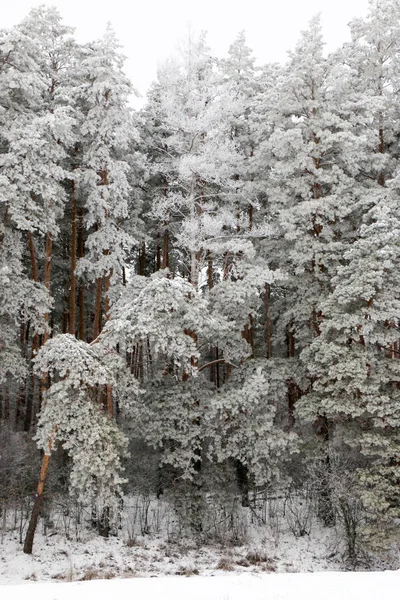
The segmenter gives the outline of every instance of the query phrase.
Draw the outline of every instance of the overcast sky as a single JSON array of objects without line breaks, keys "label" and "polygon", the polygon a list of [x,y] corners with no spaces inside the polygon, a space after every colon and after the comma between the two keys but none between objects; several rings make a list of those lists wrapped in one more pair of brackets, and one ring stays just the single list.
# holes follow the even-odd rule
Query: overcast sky
[{"label": "overcast sky", "polygon": [[189,24],[193,31],[207,30],[209,45],[217,56],[225,55],[231,43],[243,28],[246,32],[248,44],[253,50],[258,64],[275,61],[284,62],[287,51],[293,48],[301,30],[306,28],[309,21],[316,13],[321,12],[327,49],[332,51],[348,38],[347,23],[355,16],[366,15],[368,0],[272,0],[199,0],[195,2],[188,0],[73,0],[12,0],[3,3],[1,13],[2,27],[10,27],[22,20],[33,6],[44,4],[58,7],[66,24],[76,27],[77,41],[86,42],[101,36],[109,20],[112,24],[127,56],[126,71],[138,91],[143,95],[156,76],[157,63],[175,51],[178,40],[186,35]]}]

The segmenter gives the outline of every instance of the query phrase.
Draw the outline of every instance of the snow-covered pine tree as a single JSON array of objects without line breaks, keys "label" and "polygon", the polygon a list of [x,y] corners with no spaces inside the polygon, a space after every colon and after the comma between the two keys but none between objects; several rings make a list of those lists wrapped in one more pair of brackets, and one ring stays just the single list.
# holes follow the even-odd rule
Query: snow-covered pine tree
[{"label": "snow-covered pine tree", "polygon": [[103,327],[103,315],[108,318],[112,298],[110,286],[122,280],[122,270],[126,254],[136,241],[124,230],[124,222],[128,216],[128,203],[130,188],[127,178],[129,167],[127,160],[130,143],[135,136],[134,124],[128,102],[132,87],[123,71],[123,58],[119,52],[119,48],[113,30],[109,26],[103,38],[85,47],[80,64],[80,84],[76,92],[76,100],[83,114],[80,132],[80,143],[83,147],[78,179],[79,194],[83,197],[84,224],[89,233],[85,242],[85,256],[78,261],[77,272],[96,282],[93,328],[93,340],[97,337]]},{"label": "snow-covered pine tree", "polygon": [[[63,192],[59,187],[60,172],[53,164],[63,152],[57,147],[55,128],[63,126],[49,116],[47,100],[48,89],[47,80],[43,75],[43,55],[39,41],[34,33],[27,31],[23,25],[3,33],[1,42],[2,64],[0,76],[2,125],[1,160],[3,226],[1,260],[8,263],[5,267],[8,272],[2,292],[3,319],[7,322],[6,312],[19,330],[14,327],[14,342],[9,330],[9,337],[3,347],[7,350],[18,345],[24,361],[28,367],[31,352],[38,346],[33,343],[30,349],[30,339],[38,340],[38,334],[48,335],[48,318],[51,302],[47,287],[39,283],[39,273],[33,240],[34,232],[55,229],[54,212],[50,210],[48,204],[54,202],[52,195],[59,193],[63,198]],[[25,411],[24,428],[29,430],[32,407],[32,392],[26,385],[26,376],[16,397],[15,419],[19,428]],[[29,246],[31,256],[30,264],[26,265],[25,256]],[[15,360],[16,371],[21,366],[21,360]],[[12,374],[13,368],[8,364],[8,372]],[[25,376],[30,371],[25,368]]]},{"label": "snow-covered pine tree", "polygon": [[394,93],[398,80],[400,3],[390,2],[371,2],[369,16],[352,22],[352,41],[343,49],[341,57],[347,61],[357,108],[353,120],[360,141],[358,185],[362,193],[358,193],[352,218],[352,235],[343,236],[342,255],[339,265],[331,278],[331,292],[322,303],[321,310],[324,316],[320,336],[302,353],[314,382],[312,393],[302,401],[301,411],[311,419],[310,410],[325,415],[335,427],[335,439],[352,452],[353,460],[346,467],[351,470],[359,466],[359,483],[353,491],[362,500],[364,509],[360,532],[371,547],[389,544],[396,518],[398,502],[397,482],[398,478],[397,400],[399,383],[398,344],[399,301],[395,268],[398,252],[398,192],[397,171],[393,179],[398,153],[395,141],[399,135],[396,118],[398,106]]},{"label": "snow-covered pine tree", "polygon": [[[289,276],[282,286],[275,309],[279,311],[275,327],[280,340],[286,340],[286,347],[281,343],[277,348],[289,358],[293,372],[287,380],[288,391],[287,397],[290,426],[294,423],[294,405],[301,394],[309,392],[313,384],[312,368],[308,361],[302,359],[301,352],[307,349],[314,339],[319,337],[324,319],[323,304],[331,290],[331,281],[336,273],[346,239],[352,239],[351,225],[361,190],[356,178],[360,171],[360,164],[363,154],[363,143],[358,137],[357,119],[352,112],[358,106],[349,99],[351,81],[348,68],[335,61],[333,57],[324,58],[320,18],[316,16],[311,22],[308,30],[304,32],[280,78],[278,91],[266,98],[277,96],[278,105],[270,107],[270,119],[273,124],[273,130],[261,146],[259,160],[264,159],[270,174],[266,189],[269,211],[276,230],[276,241],[273,258]],[[322,503],[320,513],[327,525],[334,520],[330,501]],[[321,440],[327,442],[329,438],[329,429],[324,412],[313,414],[325,424],[320,431]],[[327,499],[327,484],[325,480],[321,497]],[[329,455],[325,454],[325,463],[329,470]]]},{"label": "snow-covered pine tree", "polygon": [[[71,79],[71,69],[76,53],[76,45],[72,37],[73,29],[63,25],[61,16],[56,9],[43,6],[33,10],[19,27],[23,33],[33,39],[37,49],[38,72],[43,88],[41,102],[36,105],[32,119],[27,123],[22,124],[14,133],[14,138],[10,145],[12,150],[19,153],[19,160],[12,165],[15,171],[14,177],[21,182],[20,199],[21,205],[16,207],[26,220],[25,229],[32,233],[37,233],[45,236],[45,248],[42,280],[50,295],[54,248],[53,243],[60,230],[60,224],[68,197],[66,193],[65,183],[68,179],[67,160],[68,151],[74,145],[76,138],[76,121],[74,112],[71,106],[71,90],[73,86]],[[47,337],[45,333],[41,342],[45,343]],[[45,319],[49,323],[49,314]]]},{"label": "snow-covered pine tree", "polygon": [[59,442],[72,458],[72,468],[70,476],[70,488],[78,500],[86,505],[95,505],[104,529],[101,533],[108,535],[110,524],[117,518],[119,511],[119,501],[121,496],[122,472],[121,460],[126,452],[127,440],[99,402],[99,388],[115,384],[119,361],[117,356],[110,356],[99,343],[90,345],[66,333],[49,340],[41,349],[35,359],[35,368],[38,374],[45,373],[51,377],[53,383],[45,395],[43,405],[40,413],[36,438],[38,445],[44,452],[39,481],[32,512],[24,543],[24,552],[28,554],[32,553],[35,532],[41,507],[50,457]]},{"label": "snow-covered pine tree", "polygon": [[[253,241],[269,232],[267,228],[249,226],[248,203],[241,189],[242,183],[237,175],[241,171],[245,153],[232,135],[232,127],[246,109],[241,93],[232,94],[235,84],[216,71],[215,64],[202,38],[196,42],[190,41],[180,61],[168,61],[160,71],[158,86],[154,88],[144,115],[154,142],[150,155],[153,190],[152,214],[154,220],[159,219],[160,228],[168,226],[167,242],[164,246],[164,262],[159,261],[159,266],[170,266],[173,280],[169,270],[153,279],[166,298],[152,292],[150,297],[157,298],[159,306],[147,311],[152,317],[151,329],[148,317],[143,323],[144,331],[148,331],[149,339],[142,338],[145,349],[144,381],[147,389],[140,410],[144,411],[140,421],[149,424],[141,432],[153,444],[163,444],[162,461],[171,464],[193,479],[200,496],[206,447],[218,433],[218,418],[223,418],[223,413],[213,412],[211,404],[232,400],[233,390],[223,390],[233,368],[240,370],[241,391],[235,401],[249,414],[249,424],[257,411],[264,416],[267,428],[274,428],[275,409],[265,410],[263,403],[271,400],[264,395],[253,403],[248,399],[259,393],[253,381],[252,370],[244,368],[244,361],[254,353],[242,333],[249,327],[249,316],[257,314],[266,281],[270,283],[277,277],[256,258]],[[194,345],[186,358],[186,367],[180,361],[178,370],[171,365],[168,350],[158,367],[155,359],[154,338],[164,330],[159,323],[159,317],[179,323],[179,309],[165,309],[168,295],[182,277],[189,280],[185,285],[189,303],[186,309],[191,312],[202,297],[204,316],[190,317],[191,326],[181,317],[180,334],[186,342]],[[209,457],[216,461],[243,460],[252,468],[253,447],[247,452],[229,445],[229,439],[219,440],[214,447],[224,445],[232,453],[210,452]],[[137,279],[133,283],[146,298],[155,284]],[[145,382],[149,366],[158,373],[156,382]],[[232,421],[232,429],[239,427],[236,438],[241,440],[240,423]],[[215,430],[209,429],[210,414],[214,415]],[[261,444],[261,434],[252,438],[254,445]],[[129,332],[132,327],[123,325],[117,329]],[[210,353],[209,348],[218,349],[218,356]],[[186,344],[181,341],[178,347],[185,348]],[[212,381],[204,386],[199,381]],[[199,515],[195,508],[195,522]],[[283,446],[288,442],[283,435]],[[273,450],[267,455],[272,460]]]}]

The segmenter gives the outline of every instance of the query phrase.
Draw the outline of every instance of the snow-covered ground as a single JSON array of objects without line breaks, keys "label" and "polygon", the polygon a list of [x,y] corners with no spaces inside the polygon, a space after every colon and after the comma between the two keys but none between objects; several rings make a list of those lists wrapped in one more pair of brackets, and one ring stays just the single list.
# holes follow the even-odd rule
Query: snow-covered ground
[{"label": "snow-covered ground", "polygon": [[244,546],[199,546],[188,540],[171,543],[147,536],[136,538],[134,542],[112,537],[108,539],[101,538],[93,532],[89,538],[80,542],[66,540],[64,536],[56,535],[46,537],[39,533],[36,537],[32,556],[24,555],[17,536],[4,536],[0,542],[0,584],[14,584],[32,581],[65,581],[70,582],[100,578],[104,579],[185,575],[219,575],[223,573],[241,573],[296,572],[338,570],[343,567],[339,555],[333,551],[334,546],[328,529],[317,541],[309,537],[297,538],[292,536],[281,539],[277,548],[271,539],[254,539]]},{"label": "snow-covered ground", "polygon": [[395,572],[363,573],[331,573],[235,575],[208,577],[179,577],[141,578],[107,581],[94,581],[75,583],[32,583],[15,586],[7,585],[0,588],[1,600],[82,600],[109,600],[113,597],[117,600],[219,600],[378,600],[397,600],[400,595],[400,571]]},{"label": "snow-covered ground", "polygon": [[[334,528],[324,528],[314,516],[308,523],[308,534],[300,537],[293,534],[294,526],[276,510],[273,518],[265,518],[263,525],[245,508],[235,516],[239,519],[235,523],[235,544],[231,538],[232,530],[227,531],[219,530],[219,537],[208,544],[186,539],[180,530],[168,505],[159,501],[138,511],[137,499],[126,500],[122,524],[117,537],[102,538],[89,526],[82,522],[78,531],[72,522],[68,525],[57,519],[57,514],[52,514],[52,526],[45,527],[43,518],[39,523],[32,556],[23,555],[21,542],[25,534],[27,519],[20,533],[12,520],[13,512],[9,512],[9,526],[0,530],[0,584],[12,584],[49,581],[74,582],[83,580],[186,575],[213,576],[230,573],[241,574],[290,573],[322,571],[339,571],[347,568]],[[144,529],[150,532],[143,536]],[[395,563],[391,568],[398,568]]]},{"label": "snow-covered ground", "polygon": [[[82,522],[79,531],[73,520],[66,526],[53,517],[51,526],[40,521],[31,557],[22,553],[22,543],[27,521],[19,532],[9,513],[9,525],[0,530],[0,600],[19,599],[63,600],[72,596],[73,600],[110,598],[114,595],[120,600],[131,598],[142,600],[162,599],[185,600],[217,600],[295,598],[299,600],[361,599],[400,598],[400,570],[375,573],[344,573],[348,567],[338,531],[334,528],[323,528],[315,515],[308,519],[307,535],[295,535],[296,527],[278,511],[265,518],[262,525],[248,510],[240,511],[236,529],[240,536],[240,543],[234,543],[221,529],[219,537],[207,543],[185,538],[168,507],[154,503],[145,510],[146,520],[138,509],[136,500],[132,498],[125,511],[117,537],[102,538],[86,523]],[[384,569],[384,563],[358,564],[358,569]],[[393,569],[399,568],[395,558],[390,564]],[[141,534],[145,528],[149,533]]]}]

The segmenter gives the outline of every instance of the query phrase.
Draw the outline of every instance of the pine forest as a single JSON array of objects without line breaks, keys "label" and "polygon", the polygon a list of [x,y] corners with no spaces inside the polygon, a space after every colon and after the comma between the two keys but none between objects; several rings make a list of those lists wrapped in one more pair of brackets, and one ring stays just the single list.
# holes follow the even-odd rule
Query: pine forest
[{"label": "pine forest", "polygon": [[213,56],[204,33],[183,36],[178,55],[164,60],[140,110],[130,106],[135,89],[125,74],[123,52],[110,25],[101,39],[80,45],[56,8],[35,7],[18,26],[0,31],[0,538],[18,537],[18,552],[39,555],[50,535],[79,541],[81,537],[149,539],[164,531],[170,540],[187,539],[199,545],[244,544],[245,526],[264,531],[268,539],[286,526],[295,540],[326,532],[336,540],[336,564],[348,569],[398,567],[400,495],[400,0],[371,0],[367,17],[351,21],[349,41],[330,54],[326,53],[319,16],[312,19],[283,64],[257,65],[242,31],[221,59]]}]

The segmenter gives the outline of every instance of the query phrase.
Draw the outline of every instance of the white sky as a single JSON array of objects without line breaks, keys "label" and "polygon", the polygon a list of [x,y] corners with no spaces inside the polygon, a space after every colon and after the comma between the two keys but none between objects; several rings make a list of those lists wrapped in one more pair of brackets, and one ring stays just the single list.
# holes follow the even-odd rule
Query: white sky
[{"label": "white sky", "polygon": [[327,50],[333,50],[348,38],[347,23],[355,16],[366,15],[368,0],[269,0],[198,0],[194,3],[189,0],[71,0],[11,0],[2,2],[1,27],[9,27],[18,23],[27,15],[32,6],[44,4],[58,7],[66,24],[76,27],[77,41],[86,42],[101,36],[109,20],[112,24],[127,56],[126,71],[138,91],[143,95],[156,76],[157,63],[174,52],[179,39],[186,36],[189,24],[193,31],[207,30],[209,45],[217,56],[224,56],[240,30],[245,29],[248,44],[253,50],[258,64],[285,60],[287,51],[293,48],[301,30],[306,28],[309,21],[316,13],[321,12]]}]

